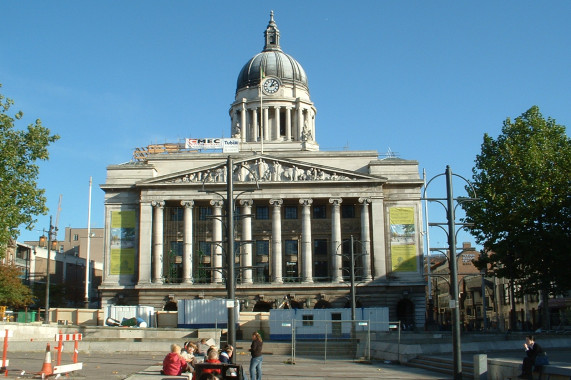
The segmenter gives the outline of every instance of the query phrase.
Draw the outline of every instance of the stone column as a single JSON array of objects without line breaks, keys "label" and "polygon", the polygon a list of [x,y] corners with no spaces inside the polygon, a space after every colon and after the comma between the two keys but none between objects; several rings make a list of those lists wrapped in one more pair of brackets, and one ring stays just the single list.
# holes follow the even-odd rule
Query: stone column
[{"label": "stone column", "polygon": [[286,128],[285,126],[286,134],[286,141],[291,141],[292,135],[292,131],[291,108],[287,107],[286,110]]},{"label": "stone column", "polygon": [[331,214],[332,222],[332,228],[330,254],[331,265],[330,266],[332,270],[331,276],[332,282],[338,283],[343,281],[342,272],[342,257],[341,255],[342,251],[340,247],[342,242],[341,223],[340,206],[342,202],[342,198],[330,198],[329,201],[332,205],[332,210]]},{"label": "stone column", "polygon": [[311,115],[311,119],[312,139],[313,141],[317,141],[316,136],[315,119],[315,113],[312,112]]},{"label": "stone column", "polygon": [[273,205],[272,218],[272,255],[271,259],[272,265],[272,283],[283,283],[282,264],[282,249],[281,218],[281,207],[283,203],[283,199],[270,199],[270,204]]},{"label": "stone column", "polygon": [[385,238],[384,204],[383,198],[371,198],[371,208],[373,232],[375,239],[373,243],[373,251],[374,277],[376,279],[386,279],[387,272],[386,263]]},{"label": "stone column", "polygon": [[269,131],[270,129],[268,123],[269,125],[269,110],[268,108],[264,108],[262,109],[263,125],[263,137],[264,141],[268,141],[270,140]]},{"label": "stone column", "polygon": [[249,284],[253,284],[253,273],[251,268],[253,264],[253,257],[252,253],[253,249],[251,225],[252,217],[247,215],[251,215],[252,210],[253,200],[249,199],[243,199],[245,200],[240,200],[242,220],[242,240],[248,242],[242,245],[242,256],[241,260],[242,266],[247,268],[243,269],[242,283]]},{"label": "stone column", "polygon": [[241,117],[241,141],[243,142],[247,141],[247,132],[246,110],[244,102],[243,104],[242,102],[240,115]]},{"label": "stone column", "polygon": [[302,248],[301,246],[302,254],[302,283],[313,283],[312,272],[313,272],[312,267],[313,263],[312,256],[312,247],[311,224],[311,206],[314,200],[305,198],[298,200],[302,206]]},{"label": "stone column", "polygon": [[140,202],[139,225],[139,245],[138,268],[138,285],[148,284],[151,282],[152,274],[151,266],[152,248],[152,222],[153,218],[152,216],[153,212],[151,203],[142,201]]},{"label": "stone column", "polygon": [[213,252],[211,260],[212,276],[212,281],[215,283],[222,283],[222,244],[222,215],[221,213],[223,202],[222,200],[211,200],[210,203],[213,207],[213,219],[212,236]]},{"label": "stone column", "polygon": [[297,141],[301,141],[302,134],[303,128],[303,109],[299,103],[298,102],[297,109],[297,118],[296,129],[295,138]]},{"label": "stone column", "polygon": [[279,140],[280,138],[280,107],[276,106],[274,108],[274,132],[272,138],[272,140]]},{"label": "stone column", "polygon": [[371,198],[359,198],[359,202],[362,203],[361,216],[361,240],[363,248],[362,264],[363,270],[362,269],[363,277],[364,281],[372,281],[371,272],[371,253],[370,230],[369,205],[371,202]]},{"label": "stone column", "polygon": [[181,201],[181,204],[184,208],[184,231],[183,242],[184,246],[183,255],[183,283],[189,284],[193,283],[193,275],[192,277],[193,269],[192,253],[193,251],[193,239],[192,232],[193,222],[192,213],[193,209],[194,201],[190,200],[191,201]]},{"label": "stone column", "polygon": [[164,201],[153,201],[152,206],[154,207],[153,228],[153,265],[152,282],[156,284],[163,284],[163,233],[164,235],[163,227]]},{"label": "stone column", "polygon": [[258,141],[258,120],[257,109],[253,109],[252,112],[252,141]]}]

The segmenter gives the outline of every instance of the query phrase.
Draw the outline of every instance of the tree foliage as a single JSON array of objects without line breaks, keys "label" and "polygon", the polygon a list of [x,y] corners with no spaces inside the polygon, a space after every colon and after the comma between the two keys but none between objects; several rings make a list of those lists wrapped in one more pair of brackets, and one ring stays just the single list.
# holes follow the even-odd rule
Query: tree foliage
[{"label": "tree foliage", "polygon": [[4,254],[5,250],[11,240],[17,240],[19,226],[24,225],[30,230],[36,221],[35,215],[47,214],[45,190],[38,188],[37,183],[39,168],[36,162],[49,159],[48,145],[59,139],[58,135],[52,135],[48,129],[42,125],[39,119],[33,124],[28,125],[27,130],[19,130],[15,128],[15,122],[23,117],[22,110],[11,116],[8,113],[14,101],[0,94],[0,259]]},{"label": "tree foliage", "polygon": [[35,299],[31,289],[22,283],[21,278],[22,273],[21,269],[13,265],[0,264],[0,305],[4,305],[13,308],[21,308],[29,306],[34,303]]},{"label": "tree foliage", "polygon": [[551,118],[544,119],[538,107],[534,106],[513,121],[505,119],[501,133],[496,140],[485,133],[480,153],[476,158],[473,174],[473,185],[480,201],[462,204],[466,214],[466,221],[474,224],[472,232],[477,242],[483,245],[488,254],[477,263],[481,267],[489,265],[497,276],[514,280],[523,293],[533,293],[542,290],[546,300],[548,294],[554,294],[571,289],[571,277],[568,272],[571,237],[571,144],[564,127]]}]

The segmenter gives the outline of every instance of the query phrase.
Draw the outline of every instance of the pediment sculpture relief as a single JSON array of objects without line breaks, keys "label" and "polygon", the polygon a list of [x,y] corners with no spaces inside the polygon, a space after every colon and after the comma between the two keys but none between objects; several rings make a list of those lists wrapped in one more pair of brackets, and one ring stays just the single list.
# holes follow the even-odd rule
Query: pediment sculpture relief
[{"label": "pediment sculpture relief", "polygon": [[[233,181],[238,182],[287,182],[310,181],[347,181],[361,178],[356,177],[352,178],[346,175],[329,170],[307,165],[295,165],[290,163],[277,160],[259,158],[255,160],[239,162],[235,163],[235,167],[233,173]],[[227,179],[227,172],[226,165],[190,173],[168,180],[169,183],[225,183]]]}]

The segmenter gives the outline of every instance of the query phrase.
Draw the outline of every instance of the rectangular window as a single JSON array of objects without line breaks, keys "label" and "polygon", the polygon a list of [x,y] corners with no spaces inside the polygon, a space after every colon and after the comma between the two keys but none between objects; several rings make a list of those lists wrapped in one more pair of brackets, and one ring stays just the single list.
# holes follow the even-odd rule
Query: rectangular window
[{"label": "rectangular window", "polygon": [[199,214],[198,219],[204,221],[205,219],[206,221],[208,217],[212,215],[212,208],[208,206],[200,206],[199,209]]},{"label": "rectangular window", "polygon": [[74,241],[78,241],[79,239],[79,238],[78,234],[74,234],[73,239]]},{"label": "rectangular window", "polygon": [[298,241],[296,240],[285,240],[285,242],[284,251],[286,255],[297,255],[298,253]]},{"label": "rectangular window", "polygon": [[287,219],[297,219],[298,217],[298,210],[297,206],[285,206],[284,213],[284,218]]},{"label": "rectangular window", "polygon": [[269,219],[269,207],[267,206],[256,206],[256,219],[261,220],[265,220]]},{"label": "rectangular window", "polygon": [[327,240],[325,239],[315,239],[314,242],[314,255],[327,255],[328,252],[327,247]]},{"label": "rectangular window", "polygon": [[304,315],[302,316],[303,326],[313,326],[313,315]]},{"label": "rectangular window", "polygon": [[182,207],[176,207],[174,208],[170,208],[169,211],[170,221],[174,221],[175,222],[179,221],[183,221],[184,216],[184,211]]},{"label": "rectangular window", "polygon": [[344,218],[355,218],[355,206],[353,205],[341,205],[341,217]]},{"label": "rectangular window", "polygon": [[289,281],[293,281],[296,278],[298,277],[298,267],[297,262],[289,261],[286,262],[285,278],[292,279]]},{"label": "rectangular window", "polygon": [[316,219],[325,219],[326,217],[326,206],[324,205],[314,205],[313,208],[313,218]]},{"label": "rectangular window", "polygon": [[256,250],[256,255],[269,255],[269,241],[267,240],[258,240],[257,239],[255,248]]},{"label": "rectangular window", "polygon": [[182,256],[183,254],[183,249],[184,245],[183,242],[173,241],[171,241],[170,244],[170,254],[176,256]]},{"label": "rectangular window", "polygon": [[203,255],[209,256],[211,253],[211,243],[209,242],[202,241],[200,242],[199,243],[199,256],[205,256]]},{"label": "rectangular window", "polygon": [[327,281],[328,279],[328,261],[324,260],[325,261],[315,261],[314,264],[314,280],[319,281]]},{"label": "rectangular window", "polygon": [[258,283],[265,283],[269,282],[269,265],[266,261],[265,263],[258,263],[256,264],[255,277],[255,282]]}]

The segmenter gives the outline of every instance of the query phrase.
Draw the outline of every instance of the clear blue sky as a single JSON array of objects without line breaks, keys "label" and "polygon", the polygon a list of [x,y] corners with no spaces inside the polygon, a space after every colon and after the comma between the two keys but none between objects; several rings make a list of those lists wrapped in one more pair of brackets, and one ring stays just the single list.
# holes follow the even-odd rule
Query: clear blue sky
[{"label": "clear blue sky", "polygon": [[[59,195],[63,194],[59,239],[63,239],[64,226],[87,227],[89,176],[94,177],[92,227],[103,227],[103,194],[98,185],[105,182],[106,166],[130,161],[134,148],[154,143],[177,142],[184,137],[228,137],[230,129],[228,110],[233,101],[238,72],[250,57],[261,51],[270,10],[274,10],[284,52],[296,58],[307,72],[313,102],[317,106],[316,139],[322,150],[378,150],[381,155],[390,149],[402,158],[417,160],[429,178],[443,172],[448,164],[454,172],[469,178],[485,132],[496,138],[505,119],[517,117],[536,104],[545,117],[555,118],[559,124],[571,126],[571,1],[307,1],[295,5],[289,1],[29,1],[3,0],[0,5],[3,38],[0,48],[0,92],[16,101],[15,109],[23,109],[25,116],[21,129],[37,118],[61,138],[51,149],[51,159],[41,165],[40,186],[47,189],[49,213],[55,217]],[[18,240],[35,240],[48,225],[49,216],[41,216],[34,232],[24,231]],[[445,196],[444,181],[429,185],[429,196]],[[444,246],[446,238],[431,231],[432,246]],[[432,221],[445,221],[436,210],[430,212]],[[455,185],[455,195],[464,195],[461,182]],[[471,240],[460,234],[459,241]]]}]

